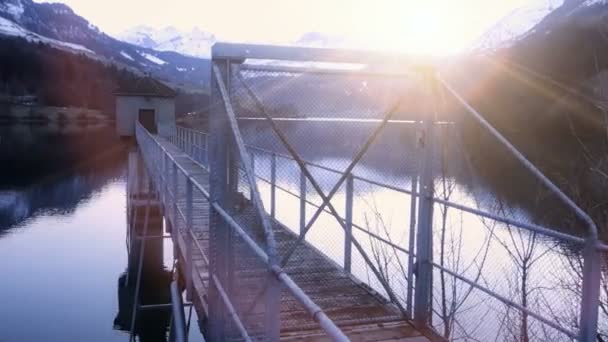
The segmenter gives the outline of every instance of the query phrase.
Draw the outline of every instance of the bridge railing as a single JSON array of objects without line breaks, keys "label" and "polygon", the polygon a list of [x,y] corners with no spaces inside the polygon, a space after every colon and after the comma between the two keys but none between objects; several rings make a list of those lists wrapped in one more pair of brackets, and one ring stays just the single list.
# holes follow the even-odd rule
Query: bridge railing
[{"label": "bridge railing", "polygon": [[[182,246],[183,275],[186,281],[187,299],[196,301],[201,299],[193,298],[195,282],[199,282],[207,290],[209,300],[206,315],[209,320],[208,335],[212,340],[222,340],[226,338],[242,339],[247,341],[261,339],[276,339],[270,336],[280,323],[279,319],[266,313],[269,309],[278,310],[272,314],[278,313],[280,303],[290,298],[301,308],[302,314],[309,315],[312,327],[317,327],[334,340],[339,341],[347,340],[344,334],[293,280],[279,267],[270,263],[262,241],[255,239],[246,220],[252,217],[240,216],[234,212],[234,208],[226,208],[213,200],[205,183],[201,181],[201,174],[183,168],[178,161],[159,144],[141,125],[136,125],[136,136],[146,164],[165,208],[165,214],[172,226],[172,235],[175,243]],[[232,241],[218,241],[220,237],[213,235],[214,231],[209,232],[211,254],[207,259],[207,254],[197,241],[196,220],[208,220],[205,216],[199,217],[195,216],[195,210],[200,213],[202,207],[198,206],[202,201],[210,203],[209,210],[217,215]],[[194,253],[198,253],[202,262],[210,269],[209,278],[201,278],[201,272],[193,272]],[[168,137],[178,145],[180,140],[194,133],[178,128],[175,136]],[[189,143],[184,146],[193,160],[200,161],[202,156]],[[268,278],[276,279],[277,284],[281,286],[283,294],[269,291]],[[225,262],[230,260],[230,264],[213,264],[213,262]]]},{"label": "bridge railing", "polygon": [[[608,248],[598,239],[596,226],[590,217],[522,155],[440,76],[423,70],[420,84],[436,99],[429,104],[428,115],[411,119],[357,117],[356,105],[366,104],[351,96],[356,89],[343,86],[355,74],[359,85],[366,89],[376,77],[411,77],[400,69],[396,73],[350,65],[343,67],[280,63],[285,60],[373,64],[384,56],[350,54],[335,50],[229,45],[220,45],[214,51],[214,115],[225,119],[223,125],[211,126],[212,133],[222,137],[220,151],[236,156],[227,168],[233,180],[229,193],[240,193],[253,203],[257,192],[265,213],[300,234],[301,240],[308,240],[354,275],[394,303],[420,326],[430,325],[447,338],[494,338],[499,335],[528,339],[535,336],[558,340],[591,341],[608,323],[603,315],[598,325],[598,307],[605,307],[607,293],[600,293],[602,255]],[[521,184],[542,187],[542,201],[568,213],[563,221],[531,217],[501,199],[471,196],[454,184],[459,175],[442,173],[447,167],[437,142],[451,134],[457,136],[461,146],[495,144],[496,160],[510,159],[497,164],[510,167],[515,163],[534,180]],[[355,123],[385,127],[408,126],[416,148],[410,149],[383,135],[391,144],[378,145],[389,155],[387,148],[402,149],[409,155],[403,182],[395,181],[393,176],[376,177],[363,167],[310,160],[318,151],[291,146],[281,135],[290,123],[300,128],[292,131],[295,140],[312,145],[324,142],[306,141],[302,131],[312,134],[311,122],[334,128]],[[212,155],[208,135],[179,127],[171,140],[193,158],[212,170],[218,154]],[[455,123],[437,116],[437,109],[432,106],[438,97],[448,97],[462,108],[467,119]],[[398,223],[390,226],[386,203],[400,201]],[[303,107],[308,112],[320,113],[332,109],[346,117],[320,117],[301,112]],[[464,170],[477,162],[460,152]],[[273,60],[277,63],[246,64],[247,59]],[[301,84],[313,84],[321,90],[311,102],[314,91]],[[334,184],[340,184],[330,201],[325,196]],[[240,152],[234,147],[240,133],[243,141]],[[346,95],[332,92],[333,87],[342,87]],[[333,145],[349,136],[334,136]],[[570,233],[576,227],[585,227],[581,234]],[[324,83],[322,77],[333,78],[335,84]],[[481,131],[483,140],[469,141]],[[227,122],[229,108],[236,122]],[[485,322],[486,331],[480,333],[479,322]],[[514,187],[518,180],[513,178],[506,186]],[[333,106],[317,107],[322,102],[331,102]],[[377,160],[369,158],[365,165],[373,165]],[[444,142],[443,150],[455,151]],[[289,107],[283,99],[294,99]],[[351,107],[344,108],[343,103],[356,103]],[[486,330],[502,331],[494,336]],[[256,178],[253,187],[248,174]],[[329,202],[339,203],[331,209]],[[344,133],[336,128],[334,135]]]},{"label": "bridge railing", "polygon": [[[409,219],[403,220],[399,225],[406,227],[409,235],[415,230],[417,211],[416,199],[421,196],[417,191],[417,180],[412,181],[410,189],[353,173],[348,176],[344,205],[344,215],[336,216],[356,233],[361,241],[372,240],[385,247],[392,249],[394,257],[404,259],[403,264],[407,265],[405,281],[398,289],[404,292],[398,298],[404,308],[406,316],[413,319],[414,269],[415,254],[409,252],[415,250],[415,238],[409,236],[407,240],[394,241],[391,236],[380,231],[372,231],[366,224],[353,221],[352,213],[356,210],[355,204],[357,193],[366,192],[371,186],[412,198],[409,207],[404,205],[404,210],[409,210]],[[252,168],[263,192],[269,215],[284,223],[296,233],[300,233],[305,227],[305,218],[311,209],[318,209],[321,203],[310,196],[307,183],[304,179],[304,175],[300,172],[300,182],[277,180],[278,167],[286,167],[286,163],[291,163],[293,168],[297,167],[295,160],[288,155],[259,147],[246,145],[251,157]],[[565,234],[557,230],[468,206],[438,197],[433,197],[433,203],[458,210],[485,219],[502,223],[508,226],[540,234],[574,245],[585,246],[586,240],[575,235]],[[511,307],[527,314],[532,318],[571,338],[577,338],[577,333],[562,325],[554,318],[526,307],[478,282],[468,279],[466,275],[455,272],[437,262],[433,262],[433,267],[490,296]],[[188,128],[177,126],[177,135],[170,138],[194,159],[204,165],[208,157],[204,154],[207,149],[204,143],[190,145],[189,141],[204,142],[208,137],[207,133]],[[342,256],[333,258],[349,273],[352,269],[352,240],[344,238],[342,248]],[[317,169],[342,176],[343,171],[310,161],[303,162],[312,169]],[[241,177],[239,190],[246,198],[251,199],[249,186],[243,186],[247,181]],[[337,246],[333,244],[319,247],[326,255],[335,256]],[[600,253],[606,250],[606,246],[599,241],[592,253]],[[368,279],[370,286],[383,293],[382,285],[375,281]],[[289,204],[289,197],[295,198],[299,205]],[[334,216],[328,209],[323,209],[324,215]],[[357,276],[364,278],[363,274],[355,272]],[[298,208],[297,213],[292,210]]]}]

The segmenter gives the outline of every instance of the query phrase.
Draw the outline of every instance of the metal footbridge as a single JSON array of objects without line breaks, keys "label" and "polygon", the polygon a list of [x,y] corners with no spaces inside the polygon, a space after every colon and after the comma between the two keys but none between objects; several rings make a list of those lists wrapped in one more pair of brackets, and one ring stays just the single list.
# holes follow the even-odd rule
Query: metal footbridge
[{"label": "metal footbridge", "polygon": [[[390,55],[350,51],[249,45],[217,44],[213,47],[211,104],[208,129],[203,131],[180,127],[159,127],[158,134],[151,134],[138,123],[135,136],[176,251],[181,282],[186,291],[186,304],[196,308],[205,340],[398,341],[450,340],[465,331],[477,332],[479,319],[469,307],[456,302],[475,299],[480,307],[492,302],[507,310],[486,310],[490,330],[502,329],[501,320],[512,320],[518,328],[516,335],[523,338],[542,333],[558,340],[594,341],[598,327],[601,255],[607,248],[599,242],[594,222],[520,153],[444,80],[431,69],[405,67],[402,59]],[[389,89],[410,89],[395,79],[413,79],[425,86],[421,94],[435,100],[438,93],[460,104],[470,121],[500,146],[581,221],[585,232],[581,237],[528,220],[519,220],[504,213],[440,196],[433,150],[439,148],[434,138],[455,124],[438,119],[434,100],[420,104],[412,111],[429,110],[421,116],[410,118],[398,117],[404,103],[386,98],[382,108],[372,108],[369,98],[382,96],[378,91],[364,101],[353,97],[353,81],[363,93],[378,79]],[[578,293],[567,297],[577,304],[572,316],[560,316],[561,307],[543,309],[491,281],[486,275],[488,260],[482,256],[512,247],[500,229],[528,242],[539,237],[578,248],[581,264]],[[367,176],[360,166],[386,130],[400,124],[414,127],[411,137],[416,149],[407,186],[400,186]],[[446,235],[441,233],[441,213],[449,209],[495,225],[484,230],[483,239],[500,241],[469,255],[463,252],[462,262],[469,257],[467,268],[446,261],[451,255],[445,252]],[[380,229],[371,229],[367,214],[363,223],[359,214],[363,186],[396,193],[386,203],[402,199],[401,240]],[[360,142],[351,143],[352,137],[337,137],[352,153],[352,159],[333,167],[313,159],[316,152],[333,153],[327,143],[308,136],[315,125],[356,125],[367,127]],[[557,246],[537,257],[560,258]],[[171,334],[176,340],[186,339],[184,332]],[[332,93],[336,86],[345,89],[339,95]],[[308,108],[298,98],[315,93],[307,97]],[[180,330],[185,325],[176,323],[173,330]],[[475,322],[477,328],[466,329]]]}]

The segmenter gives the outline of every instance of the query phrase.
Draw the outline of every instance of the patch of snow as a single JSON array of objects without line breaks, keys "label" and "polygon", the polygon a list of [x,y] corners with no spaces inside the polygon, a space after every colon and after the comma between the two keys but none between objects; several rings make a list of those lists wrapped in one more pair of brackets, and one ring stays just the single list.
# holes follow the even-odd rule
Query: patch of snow
[{"label": "patch of snow", "polygon": [[152,62],[156,64],[161,65],[167,64],[167,62],[151,54],[145,53],[140,53],[143,57]]},{"label": "patch of snow", "polygon": [[94,31],[96,32],[100,32],[99,28],[96,26],[90,23],[89,22],[88,27],[89,29]]},{"label": "patch of snow", "polygon": [[[533,28],[544,18],[554,10],[563,5],[564,0],[535,0],[523,7],[518,8],[514,10],[500,20],[480,37],[477,42],[473,44],[473,49],[490,49],[511,46],[516,40],[524,38],[528,34],[533,32]],[[598,1],[596,0],[587,0],[590,1]]]},{"label": "patch of snow", "polygon": [[24,37],[24,39],[27,35],[28,31],[11,21],[4,18],[0,17],[0,33],[6,35],[11,36]]},{"label": "patch of snow", "polygon": [[216,41],[214,36],[195,27],[190,31],[181,31],[173,27],[168,27],[161,29],[157,29],[146,26],[137,26],[117,35],[116,38],[136,45],[160,51],[172,51],[191,56],[206,58],[210,58],[211,47]]},{"label": "patch of snow", "polygon": [[0,17],[0,34],[7,35],[5,36],[19,37],[23,38],[31,42],[41,42],[49,44],[54,46],[72,51],[83,52],[94,54],[94,52],[81,45],[69,43],[45,37],[32,32],[27,30],[13,22],[4,18]]},{"label": "patch of snow", "polygon": [[177,67],[177,70],[181,72],[189,71],[188,70],[188,68],[185,68]]},{"label": "patch of snow", "polygon": [[592,6],[598,4],[604,4],[608,3],[608,1],[606,0],[585,0],[581,5],[581,6],[585,6],[587,7]]},{"label": "patch of snow", "polygon": [[9,1],[0,6],[4,7],[3,11],[9,14],[15,19],[20,19],[25,10],[23,5],[20,0],[17,0],[13,2]]},{"label": "patch of snow", "polygon": [[296,41],[294,45],[299,46],[311,47],[330,48],[351,47],[353,44],[353,42],[348,40],[346,36],[330,35],[318,32],[308,32],[303,35]]},{"label": "patch of snow", "polygon": [[59,45],[70,49],[88,53],[95,54],[95,52],[81,45],[77,44],[60,41],[48,38],[41,36],[39,36],[40,40],[44,42],[48,42],[55,45]]},{"label": "patch of snow", "polygon": [[128,54],[123,51],[121,51],[120,54],[125,58],[129,60],[134,61],[134,59]]}]

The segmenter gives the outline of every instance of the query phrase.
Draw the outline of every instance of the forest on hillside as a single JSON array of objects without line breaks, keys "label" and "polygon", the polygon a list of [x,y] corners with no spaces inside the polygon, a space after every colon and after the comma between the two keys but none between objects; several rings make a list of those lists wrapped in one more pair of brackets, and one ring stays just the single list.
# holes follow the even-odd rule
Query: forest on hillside
[{"label": "forest on hillside", "polygon": [[[84,54],[77,54],[61,50],[40,42],[36,43],[14,38],[0,38],[0,94],[15,96],[35,95],[40,105],[52,106],[77,107],[101,110],[110,115],[114,115],[114,99],[113,92],[119,85],[128,84],[136,81],[143,76],[128,69],[120,67],[115,64],[94,59]],[[190,93],[179,90],[176,100],[176,111],[178,115],[194,111],[204,110],[209,97],[203,93]]]}]

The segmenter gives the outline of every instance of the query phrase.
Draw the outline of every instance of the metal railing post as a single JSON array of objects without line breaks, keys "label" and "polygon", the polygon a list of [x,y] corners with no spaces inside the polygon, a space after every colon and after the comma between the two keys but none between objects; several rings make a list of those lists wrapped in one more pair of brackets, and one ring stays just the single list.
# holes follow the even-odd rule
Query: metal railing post
[{"label": "metal railing post", "polygon": [[185,133],[183,129],[180,129],[180,149],[183,151],[185,147]]},{"label": "metal railing post", "polygon": [[[212,105],[209,118],[210,138],[209,165],[210,203],[216,203],[224,207],[230,207],[229,202],[231,198],[229,180],[231,146],[232,140],[229,133],[229,124],[217,81],[212,78],[211,101]],[[225,325],[226,311],[221,299],[221,290],[218,286],[225,287],[227,272],[229,250],[227,234],[230,228],[217,210],[211,210],[209,222],[209,279],[218,279],[217,284],[214,280],[209,282],[209,307],[208,328],[210,340],[215,341],[225,340]],[[212,60],[212,65],[217,65],[223,72],[223,77],[228,78],[230,62],[225,60]]]},{"label": "metal railing post", "polygon": [[203,137],[202,133],[199,132],[198,135],[198,161],[202,164],[207,165],[205,164],[204,164],[203,145]]},{"label": "metal railing post", "polygon": [[[255,179],[256,179],[255,174],[255,155],[252,151],[250,154],[251,164],[251,168],[254,178]],[[250,187],[250,199],[252,202],[254,198],[254,194],[255,190],[254,187]]]},{"label": "metal railing post", "polygon": [[[417,231],[415,300],[414,307],[414,325],[419,328],[427,327],[431,317],[432,294],[433,252],[433,199],[434,193],[433,172],[432,167],[433,161],[435,108],[433,108],[433,115],[429,114],[425,120],[423,129],[419,137],[419,144],[422,160],[422,165],[420,169],[420,193],[418,213],[418,227]],[[434,86],[429,77],[429,101],[433,103]]]},{"label": "metal railing post", "polygon": [[177,205],[178,199],[178,168],[176,164],[173,164],[172,180],[173,194],[172,203],[173,201],[172,219],[172,223],[174,231],[177,232],[178,226],[178,203]]},{"label": "metal railing post", "polygon": [[205,153],[204,151],[205,164],[208,168],[209,166],[209,149],[208,140],[208,136],[206,133],[204,136],[204,143]]},{"label": "metal railing post", "polygon": [[276,153],[272,153],[271,158],[271,177],[270,182],[271,190],[270,188],[271,194],[270,213],[272,218],[275,218],[276,208]]},{"label": "metal railing post", "polygon": [[183,304],[180,291],[176,281],[172,281],[170,286],[172,317],[170,341],[183,342],[187,342],[188,340],[187,327],[185,315],[183,308]]},{"label": "metal railing post", "polygon": [[162,198],[163,198],[162,202],[165,213],[164,212],[165,215],[167,211],[166,209],[166,205],[168,201],[168,193],[169,171],[169,165],[170,161],[168,156],[167,154],[163,154],[163,159],[164,163],[163,168],[164,168],[163,173],[163,183],[161,187],[163,195]]},{"label": "metal railing post", "polygon": [[583,253],[583,266],[582,273],[583,277],[582,282],[582,292],[580,320],[579,342],[591,342],[596,341],[598,332],[598,313],[600,302],[601,270],[601,253],[597,248],[597,237],[592,237],[587,240]]},{"label": "metal railing post", "polygon": [[299,230],[301,236],[306,227],[306,184],[307,182],[306,177],[304,172],[300,170],[300,199],[299,197],[300,203],[300,215]]},{"label": "metal railing post", "polygon": [[416,219],[417,197],[413,194],[416,194],[418,190],[418,175],[414,172],[411,183],[410,208],[409,242],[408,247],[409,252],[408,257],[408,271],[407,287],[406,310],[410,319],[413,319],[413,300],[414,278],[414,261],[416,234]]},{"label": "metal railing post", "polygon": [[193,154],[193,146],[192,137],[193,135],[191,130],[188,130],[188,149],[189,153],[188,153],[191,157]]},{"label": "metal railing post", "polygon": [[352,235],[352,228],[353,224],[352,220],[353,208],[354,182],[354,178],[351,173],[346,180],[346,197],[345,204],[346,202],[345,213],[345,222],[346,224],[344,244],[344,268],[346,272],[351,273]]},{"label": "metal railing post", "polygon": [[186,279],[186,296],[187,300],[192,301],[193,295],[193,237],[192,239],[193,231],[193,187],[192,180],[188,177],[186,180],[186,236],[185,240],[186,244],[186,263],[185,267]]}]

